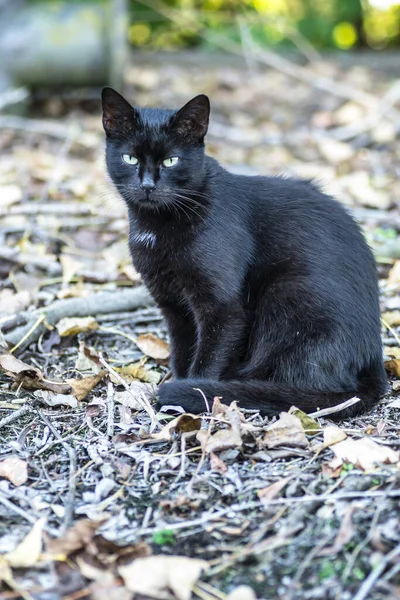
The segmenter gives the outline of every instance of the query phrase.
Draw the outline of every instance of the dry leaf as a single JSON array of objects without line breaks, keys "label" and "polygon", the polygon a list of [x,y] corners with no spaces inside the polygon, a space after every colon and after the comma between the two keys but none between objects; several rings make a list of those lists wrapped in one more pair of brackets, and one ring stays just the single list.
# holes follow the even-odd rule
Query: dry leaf
[{"label": "dry leaf", "polygon": [[138,559],[127,565],[119,567],[119,573],[123,579],[127,589],[135,594],[162,600],[169,598],[171,591],[178,600],[190,600],[192,593],[192,589],[199,578],[202,572],[208,565],[205,561],[181,556],[169,556],[159,555]]},{"label": "dry leaf", "polygon": [[80,318],[76,317],[70,318],[67,317],[62,319],[57,323],[56,327],[58,332],[61,337],[72,335],[77,335],[78,333],[90,331],[98,329],[99,325],[93,317],[89,316]]},{"label": "dry leaf", "polygon": [[319,556],[326,556],[335,555],[343,549],[345,545],[349,543],[353,535],[354,531],[352,522],[352,518],[353,514],[358,508],[354,505],[351,504],[347,506],[340,528],[332,545],[324,548],[319,552]]},{"label": "dry leaf", "polygon": [[91,541],[97,530],[107,519],[96,520],[85,519],[81,519],[74,524],[61,538],[50,540],[47,544],[47,551],[54,556],[60,557],[62,556],[66,557],[80,549],[83,548]]},{"label": "dry leaf", "polygon": [[59,394],[55,393],[45,390],[38,390],[34,392],[34,397],[38,398],[48,406],[52,407],[61,406],[69,406],[72,408],[78,408],[78,402],[76,397],[70,394]]},{"label": "dry leaf", "polygon": [[64,253],[60,257],[60,261],[62,268],[62,281],[63,287],[69,284],[72,279],[76,274],[82,267],[83,265],[82,261],[78,260],[74,257]]},{"label": "dry leaf", "polygon": [[136,338],[136,344],[141,351],[146,355],[154,359],[164,360],[169,358],[170,354],[170,347],[168,343],[160,339],[151,333],[148,333],[140,335]]},{"label": "dry leaf", "polygon": [[30,532],[26,536],[18,545],[14,550],[4,555],[4,558],[11,567],[20,568],[30,567],[36,564],[38,561],[42,551],[42,534],[46,519],[41,517],[33,526]]},{"label": "dry leaf", "polygon": [[28,365],[10,354],[2,354],[0,357],[0,368],[7,375],[14,379],[15,383],[15,387],[23,387],[24,389],[35,390],[46,390],[55,392],[61,394],[68,394],[71,392],[71,388],[67,383],[63,382],[52,381],[45,379],[42,373],[38,368]]},{"label": "dry leaf", "polygon": [[218,431],[213,435],[209,435],[207,430],[201,429],[196,436],[201,445],[204,452],[208,454],[209,453],[234,448],[242,447],[242,439],[240,433],[236,430],[230,429],[222,429]]},{"label": "dry leaf", "polygon": [[393,450],[389,447],[380,445],[368,438],[364,437],[357,440],[347,439],[332,446],[332,449],[336,456],[342,460],[353,464],[363,470],[367,470],[371,469],[377,465],[384,463],[395,463],[399,462],[400,458],[399,452]]},{"label": "dry leaf", "polygon": [[342,471],[343,465],[343,464],[342,460],[336,457],[333,459],[328,463],[323,463],[322,466],[322,471],[323,475],[324,475],[331,478],[336,478],[340,477]]},{"label": "dry leaf", "polygon": [[324,436],[324,440],[322,448],[326,448],[338,443],[346,439],[348,435],[336,425],[329,425],[323,430]]},{"label": "dry leaf", "polygon": [[397,283],[400,282],[400,260],[397,260],[394,264],[394,265],[389,271],[387,280],[389,284]]},{"label": "dry leaf", "polygon": [[260,489],[257,493],[258,497],[260,498],[262,502],[268,504],[268,501],[273,499],[279,496],[280,492],[284,489],[291,477],[285,477],[264,488]]},{"label": "dry leaf", "polygon": [[75,396],[78,401],[84,400],[87,396],[107,374],[107,371],[103,370],[96,374],[85,377],[82,379],[67,379],[67,383],[71,386],[73,395]]},{"label": "dry leaf", "polygon": [[243,415],[238,408],[236,402],[232,402],[228,407],[219,402],[219,399],[214,399],[214,407],[218,412],[219,416],[224,416],[229,422],[231,426],[226,429],[222,429],[211,435],[208,430],[201,429],[197,435],[197,439],[201,444],[203,452],[208,453],[234,448],[242,447],[241,427]]},{"label": "dry leaf", "polygon": [[241,585],[236,588],[230,592],[226,598],[226,600],[257,600],[257,596],[253,589],[246,585]]},{"label": "dry leaf", "polygon": [[289,409],[288,413],[293,414],[298,417],[305,431],[320,431],[321,428],[317,421],[296,407],[294,406]]},{"label": "dry leaf", "polygon": [[12,457],[4,460],[0,462],[0,476],[9,480],[13,485],[18,486],[25,484],[28,478],[27,465],[25,461],[20,459],[16,457]]},{"label": "dry leaf", "polygon": [[382,313],[382,320],[390,326],[395,326],[400,325],[400,310],[393,310],[395,311],[390,311]]},{"label": "dry leaf", "polygon": [[395,359],[400,359],[400,347],[394,346],[384,346],[383,348],[383,352],[385,356],[388,356]]},{"label": "dry leaf", "polygon": [[[11,568],[3,556],[0,555],[0,585],[3,580],[11,589],[15,589]],[[1,585],[0,588],[1,590]]]},{"label": "dry leaf", "polygon": [[98,355],[94,349],[86,346],[84,342],[80,340],[79,344],[78,355],[75,365],[75,369],[81,372],[84,372],[88,374],[98,374],[104,368],[100,360]]},{"label": "dry leaf", "polygon": [[21,187],[14,184],[7,185],[0,185],[0,208],[4,209],[12,205],[21,201],[23,197],[23,195]]},{"label": "dry leaf", "polygon": [[400,377],[400,359],[392,359],[394,360],[385,361],[384,365],[386,370],[387,371],[397,377]]},{"label": "dry leaf", "polygon": [[261,447],[274,448],[283,445],[293,447],[307,448],[309,444],[304,432],[300,419],[294,415],[283,412],[280,416],[279,420],[267,427],[265,431],[264,436],[261,442]]},{"label": "dry leaf", "polygon": [[[128,383],[137,380],[157,385],[161,378],[160,374],[154,370],[149,370],[144,367],[141,362],[134,363],[121,367],[115,367],[115,371]],[[114,378],[110,374],[110,378],[116,385],[120,382]]]},{"label": "dry leaf", "polygon": [[31,294],[27,291],[23,291],[16,293],[10,289],[6,288],[0,291],[0,316],[4,316],[9,315],[23,311],[30,304],[31,298]]},{"label": "dry leaf", "polygon": [[210,454],[210,463],[211,471],[219,472],[220,474],[224,474],[227,472],[228,468],[226,464],[222,461],[222,459],[212,452]]},{"label": "dry leaf", "polygon": [[168,441],[172,439],[173,434],[193,434],[200,429],[202,420],[199,416],[188,413],[184,413],[175,418],[163,427],[161,431],[151,435],[150,441],[153,440],[163,440]]},{"label": "dry leaf", "polygon": [[129,391],[125,390],[114,394],[115,401],[125,406],[134,410],[137,410],[141,408],[143,403],[142,399],[150,400],[154,398],[156,394],[156,385],[135,380],[129,386]]}]

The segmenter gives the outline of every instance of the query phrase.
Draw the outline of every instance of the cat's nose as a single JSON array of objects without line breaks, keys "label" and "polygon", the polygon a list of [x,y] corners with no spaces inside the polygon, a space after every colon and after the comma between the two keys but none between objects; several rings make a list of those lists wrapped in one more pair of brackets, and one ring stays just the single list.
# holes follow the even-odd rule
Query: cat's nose
[{"label": "cat's nose", "polygon": [[148,176],[144,176],[140,184],[141,189],[145,190],[146,192],[150,192],[155,189],[156,186],[153,178]]}]

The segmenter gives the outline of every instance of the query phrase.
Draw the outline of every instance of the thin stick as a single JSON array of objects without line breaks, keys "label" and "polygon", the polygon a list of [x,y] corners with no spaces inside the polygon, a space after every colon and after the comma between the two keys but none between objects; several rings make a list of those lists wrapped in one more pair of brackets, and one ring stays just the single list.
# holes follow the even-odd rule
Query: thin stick
[{"label": "thin stick", "polygon": [[107,416],[107,434],[108,438],[112,438],[114,433],[114,390],[112,382],[110,380],[107,387],[107,407],[108,411]]},{"label": "thin stick", "polygon": [[383,558],[373,569],[366,579],[364,581],[357,593],[352,600],[364,600],[368,597],[371,590],[372,589],[382,573],[384,572],[386,568],[392,561],[395,558],[400,554],[400,544],[399,544],[394,548],[387,554]]},{"label": "thin stick", "polygon": [[357,397],[354,397],[342,403],[332,407],[313,412],[308,414],[308,416],[313,417],[321,417],[336,413],[341,411],[361,401],[361,399]]},{"label": "thin stick", "polygon": [[75,449],[65,442],[60,434],[54,426],[40,410],[38,410],[38,414],[43,421],[49,428],[53,434],[60,442],[67,451],[69,456],[70,462],[68,485],[68,492],[65,504],[65,511],[64,520],[62,528],[62,532],[64,532],[72,525],[76,490],[76,479],[75,475],[77,470],[77,459]]},{"label": "thin stick", "polygon": [[1,428],[11,423],[32,410],[32,407],[28,404],[24,404],[22,407],[13,413],[4,418],[0,421],[0,428]]}]

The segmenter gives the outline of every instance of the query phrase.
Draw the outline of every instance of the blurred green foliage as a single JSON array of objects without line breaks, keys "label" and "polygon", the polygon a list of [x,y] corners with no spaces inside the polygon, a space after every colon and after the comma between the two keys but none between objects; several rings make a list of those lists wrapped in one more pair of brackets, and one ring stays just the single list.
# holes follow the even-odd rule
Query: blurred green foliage
[{"label": "blurred green foliage", "polygon": [[[366,48],[381,49],[400,46],[400,0],[127,0],[130,20],[129,37],[131,44],[138,47],[168,49],[200,45],[212,46],[212,33],[220,35],[231,41],[254,43],[281,48],[299,48],[305,52],[315,49],[339,49]],[[72,2],[107,2],[107,0],[68,0]],[[30,0],[34,2],[47,0]]]},{"label": "blurred green foliage", "polygon": [[344,50],[366,47],[381,49],[400,45],[400,0],[131,0],[130,5],[132,23],[129,32],[130,43],[139,47],[168,48],[209,43],[210,36],[204,33],[216,32],[232,40],[243,42],[244,37],[258,44],[279,47],[296,47],[306,51],[310,49],[336,48]]}]

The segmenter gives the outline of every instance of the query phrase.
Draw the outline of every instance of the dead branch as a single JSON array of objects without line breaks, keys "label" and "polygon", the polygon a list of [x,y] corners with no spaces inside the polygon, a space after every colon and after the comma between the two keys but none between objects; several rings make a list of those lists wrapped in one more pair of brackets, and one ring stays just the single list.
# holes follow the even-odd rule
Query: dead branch
[{"label": "dead branch", "polygon": [[46,307],[38,309],[30,313],[22,313],[26,319],[26,324],[15,329],[5,335],[4,337],[7,343],[13,346],[17,345],[20,341],[29,331],[42,314],[44,317],[44,321],[38,325],[24,341],[20,347],[25,347],[29,344],[38,340],[40,336],[50,328],[54,327],[62,318],[71,317],[79,317],[92,316],[98,314],[106,314],[112,312],[118,312],[131,311],[139,307],[146,306],[153,303],[149,293],[144,286],[141,286],[130,289],[121,291],[120,289],[108,292],[102,292],[82,298],[75,298],[63,300],[59,300]]}]

